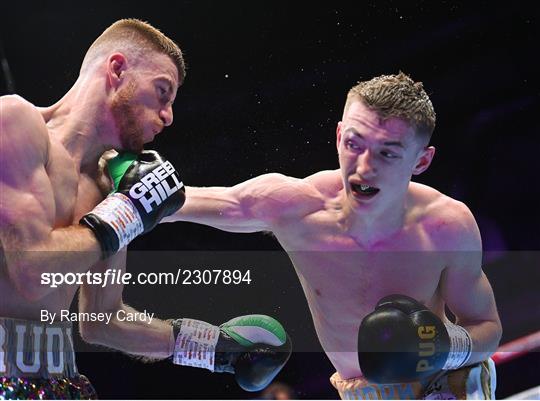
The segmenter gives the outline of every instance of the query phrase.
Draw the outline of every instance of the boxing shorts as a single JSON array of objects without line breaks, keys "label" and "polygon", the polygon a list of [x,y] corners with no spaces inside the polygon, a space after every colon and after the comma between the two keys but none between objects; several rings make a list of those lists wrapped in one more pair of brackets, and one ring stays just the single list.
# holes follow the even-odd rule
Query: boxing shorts
[{"label": "boxing shorts", "polygon": [[347,379],[342,379],[337,372],[330,378],[331,383],[339,392],[341,399],[353,400],[423,399],[438,400],[449,399],[495,399],[496,375],[494,362],[490,359],[474,365],[466,366],[456,370],[443,371],[431,378],[426,383],[420,382],[383,384],[377,383],[371,383],[362,377]]},{"label": "boxing shorts", "polygon": [[97,395],[93,387],[85,376],[79,374],[75,362],[71,322],[46,323],[8,318],[0,318],[0,399],[96,399]]}]

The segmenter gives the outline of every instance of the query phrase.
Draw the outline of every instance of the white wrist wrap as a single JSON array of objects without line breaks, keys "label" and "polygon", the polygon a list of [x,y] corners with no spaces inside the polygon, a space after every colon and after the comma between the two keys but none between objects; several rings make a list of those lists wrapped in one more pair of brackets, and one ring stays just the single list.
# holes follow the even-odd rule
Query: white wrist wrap
[{"label": "white wrist wrap", "polygon": [[219,338],[220,331],[219,327],[207,323],[203,321],[183,318],[179,333],[175,341],[175,348],[173,354],[173,363],[180,365],[208,369],[213,372],[215,360],[215,348]]},{"label": "white wrist wrap", "polygon": [[464,365],[468,360],[471,354],[472,348],[472,340],[468,332],[461,326],[450,323],[445,323],[450,339],[450,348],[448,357],[442,369],[445,370],[452,370],[457,369]]},{"label": "white wrist wrap", "polygon": [[91,211],[93,213],[112,227],[117,235],[119,242],[119,249],[121,249],[131,242],[137,236],[144,231],[143,223],[138,211],[128,197],[120,193],[114,193],[106,198]]}]

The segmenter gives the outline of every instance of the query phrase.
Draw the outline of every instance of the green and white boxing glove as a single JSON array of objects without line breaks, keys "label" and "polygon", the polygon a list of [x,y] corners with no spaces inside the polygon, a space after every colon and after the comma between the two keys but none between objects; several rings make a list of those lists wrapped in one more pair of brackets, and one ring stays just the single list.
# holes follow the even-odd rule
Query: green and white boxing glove
[{"label": "green and white boxing glove", "polygon": [[190,366],[209,369],[214,372],[224,372],[234,374],[236,380],[240,387],[247,391],[259,391],[266,387],[280,371],[290,357],[292,350],[292,343],[283,327],[277,320],[265,315],[247,315],[234,318],[218,327],[202,321],[187,319],[177,319],[172,322],[174,332],[175,344],[173,355],[173,363],[186,366]]},{"label": "green and white boxing glove", "polygon": [[179,175],[171,163],[156,151],[145,150],[138,155],[130,154],[121,154],[108,161],[108,168],[114,183],[114,191],[92,210],[81,218],[80,223],[90,228],[94,233],[101,246],[103,259],[108,257],[124,247],[138,235],[149,231],[155,227],[163,217],[169,216],[181,208],[185,201],[185,190]]}]

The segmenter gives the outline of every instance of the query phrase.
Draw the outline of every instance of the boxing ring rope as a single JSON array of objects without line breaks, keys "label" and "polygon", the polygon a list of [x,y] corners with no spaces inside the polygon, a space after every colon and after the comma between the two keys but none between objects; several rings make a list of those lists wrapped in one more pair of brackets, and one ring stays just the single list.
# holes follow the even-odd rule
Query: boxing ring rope
[{"label": "boxing ring rope", "polygon": [[539,331],[517,339],[500,346],[492,357],[496,365],[500,365],[522,356],[540,347],[540,331]]},{"label": "boxing ring rope", "polygon": [[[540,331],[536,332],[509,342],[500,346],[492,357],[496,365],[501,365],[518,358],[540,348]],[[540,399],[540,385],[506,398],[507,399],[529,400]]]}]

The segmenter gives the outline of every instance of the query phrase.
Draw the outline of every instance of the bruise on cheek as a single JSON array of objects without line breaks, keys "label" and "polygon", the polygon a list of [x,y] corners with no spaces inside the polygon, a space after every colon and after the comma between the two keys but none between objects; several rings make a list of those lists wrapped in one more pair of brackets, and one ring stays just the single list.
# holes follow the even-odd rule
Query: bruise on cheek
[{"label": "bruise on cheek", "polygon": [[319,289],[315,289],[315,293],[317,296],[321,296],[322,294],[320,290]]}]

